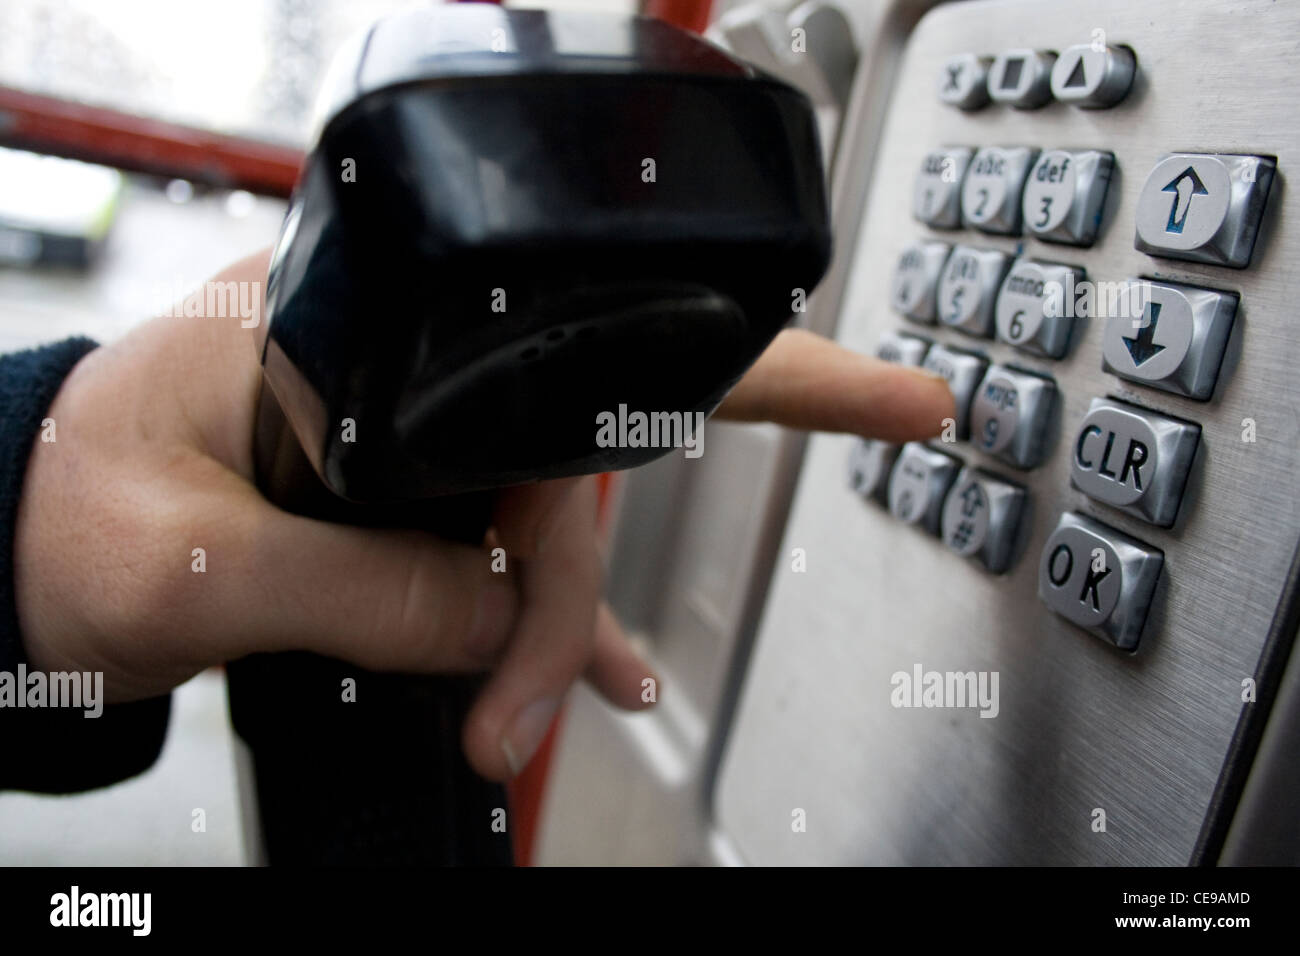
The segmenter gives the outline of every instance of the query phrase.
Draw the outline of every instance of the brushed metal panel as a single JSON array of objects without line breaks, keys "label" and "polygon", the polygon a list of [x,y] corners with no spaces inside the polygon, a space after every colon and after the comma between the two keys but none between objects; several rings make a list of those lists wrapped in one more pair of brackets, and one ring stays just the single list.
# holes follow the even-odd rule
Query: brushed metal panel
[{"label": "brushed metal panel", "polygon": [[[1009,574],[995,578],[848,491],[846,438],[820,435],[811,441],[782,550],[807,549],[806,573],[779,562],[714,797],[716,824],[743,858],[752,863],[1187,863],[1243,706],[1241,681],[1254,671],[1300,533],[1297,298],[1300,294],[1300,204],[1286,181],[1300,162],[1294,71],[1300,27],[1298,4],[990,0],[938,7],[920,22],[905,51],[842,306],[838,338],[851,348],[870,353],[883,332],[907,326],[887,305],[890,274],[902,245],[933,233],[910,217],[911,182],[922,155],[940,145],[1016,145],[1112,149],[1118,165],[1097,245],[1085,250],[959,231],[960,241],[1082,266],[1097,281],[1144,275],[1237,291],[1242,303],[1216,394],[1207,404],[1126,384],[1101,371],[1101,322],[1085,322],[1065,360],[1033,360],[1000,343],[981,343],[989,357],[1053,375],[1064,398],[1047,464],[1019,474],[963,444],[954,447],[963,459],[1024,480],[1031,491],[1026,548]],[[1251,267],[1242,271],[1149,258],[1133,249],[1134,211],[1142,180],[1163,154],[1181,150],[1275,154],[1279,169]],[[1164,531],[1095,503],[1070,487],[1067,444],[1092,399],[1108,394],[1202,424],[1203,438],[1178,522]],[[1166,562],[1140,650],[1126,656],[1050,613],[1035,597],[1037,556],[1059,513],[1068,509],[1092,516],[1164,550]],[[951,54],[1028,47],[1057,49],[1090,40],[1095,27],[1136,50],[1140,74],[1126,101],[1113,110],[1083,111],[1057,103],[1026,113],[995,107],[967,114],[937,103],[940,64]],[[1000,713],[982,720],[974,710],[893,708],[890,676],[920,663],[926,670],[998,672]],[[972,341],[940,327],[936,340],[969,346]],[[1241,440],[1246,417],[1256,422],[1257,442]],[[1093,832],[1094,809],[1105,809],[1107,830]],[[806,833],[791,827],[795,808],[806,814]]]}]

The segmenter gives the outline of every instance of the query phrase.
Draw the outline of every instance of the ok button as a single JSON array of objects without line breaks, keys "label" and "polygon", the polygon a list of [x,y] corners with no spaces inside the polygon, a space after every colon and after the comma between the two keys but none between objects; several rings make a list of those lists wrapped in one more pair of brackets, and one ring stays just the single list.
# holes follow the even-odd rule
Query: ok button
[{"label": "ok button", "polygon": [[1066,512],[1044,545],[1039,568],[1038,592],[1041,600],[1054,612],[1120,648],[1133,651],[1139,642],[1163,564],[1163,552],[1084,516]]},{"label": "ok button", "polygon": [[1094,400],[1077,433],[1073,448],[1071,475],[1072,484],[1090,497],[1163,528],[1173,525],[1200,436],[1199,426],[1100,397]]}]

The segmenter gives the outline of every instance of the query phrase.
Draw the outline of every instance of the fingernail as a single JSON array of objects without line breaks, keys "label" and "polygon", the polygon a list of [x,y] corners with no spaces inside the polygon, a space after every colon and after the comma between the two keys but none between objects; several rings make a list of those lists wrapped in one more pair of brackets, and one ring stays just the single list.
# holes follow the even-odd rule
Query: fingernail
[{"label": "fingernail", "polygon": [[559,698],[543,698],[528,705],[519,711],[501,740],[500,745],[512,776],[517,776],[531,760],[549,728],[560,703]]},{"label": "fingernail", "polygon": [[491,659],[506,641],[513,627],[517,606],[517,598],[514,587],[505,580],[490,580],[481,593],[467,643],[467,650],[474,657],[485,660]]},{"label": "fingernail", "polygon": [[904,366],[907,372],[928,382],[938,380],[948,386],[949,382],[947,377],[933,370],[918,366]]}]

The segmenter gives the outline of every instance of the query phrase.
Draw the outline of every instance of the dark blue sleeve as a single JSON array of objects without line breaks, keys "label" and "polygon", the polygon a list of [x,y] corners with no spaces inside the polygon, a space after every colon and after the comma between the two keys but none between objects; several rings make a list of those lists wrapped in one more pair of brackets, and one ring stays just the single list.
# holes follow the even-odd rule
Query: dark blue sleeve
[{"label": "dark blue sleeve", "polygon": [[30,687],[18,686],[18,678],[28,670],[19,627],[14,592],[14,536],[17,511],[28,460],[45,416],[66,376],[81,358],[97,346],[87,338],[73,338],[58,343],[0,357],[0,756],[0,788],[62,793],[89,789],[113,783],[147,769],[156,760],[165,738],[171,696],[132,703],[106,706],[98,718],[87,718],[82,708],[16,707],[17,694],[27,695]]}]

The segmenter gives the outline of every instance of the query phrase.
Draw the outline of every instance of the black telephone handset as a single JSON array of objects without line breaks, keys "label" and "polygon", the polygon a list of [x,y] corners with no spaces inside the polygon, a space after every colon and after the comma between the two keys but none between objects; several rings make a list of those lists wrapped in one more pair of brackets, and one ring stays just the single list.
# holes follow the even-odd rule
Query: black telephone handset
[{"label": "black telephone handset", "polygon": [[[521,482],[633,467],[671,450],[598,442],[598,415],[618,411],[710,413],[785,323],[799,297],[812,291],[829,262],[830,230],[815,119],[806,96],[700,39],[653,20],[464,4],[403,13],[380,21],[338,57],[328,80],[317,135],[301,175],[269,270],[263,388],[256,441],[258,482],[270,500],[292,512],[361,525],[416,527],[474,544],[484,538],[493,489]],[[460,752],[460,723],[477,684],[467,679],[374,674],[313,654],[246,657],[229,667],[231,710],[236,729],[252,750],[266,854],[271,863],[509,863],[509,839],[489,825],[505,794],[472,772]],[[342,704],[343,679],[355,679],[358,704]]]}]

